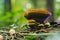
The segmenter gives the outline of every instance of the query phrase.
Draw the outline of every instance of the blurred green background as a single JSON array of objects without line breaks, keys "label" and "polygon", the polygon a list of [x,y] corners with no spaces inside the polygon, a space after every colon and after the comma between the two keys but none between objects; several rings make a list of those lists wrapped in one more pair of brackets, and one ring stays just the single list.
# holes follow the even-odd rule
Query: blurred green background
[{"label": "blurred green background", "polygon": [[[9,28],[11,28],[10,24],[11,25],[14,27],[14,25],[19,27],[17,28],[19,28],[24,25],[29,23],[26,22],[28,21],[26,20],[28,19],[24,18],[23,14],[27,11],[31,9],[39,9],[46,10],[46,9],[52,12],[53,16],[51,17],[54,18],[53,21],[57,19],[60,15],[60,11],[59,13],[60,9],[60,0],[49,0],[51,1],[47,0],[0,0],[0,29],[4,27]],[[51,21],[52,21],[52,20],[51,19]]]}]

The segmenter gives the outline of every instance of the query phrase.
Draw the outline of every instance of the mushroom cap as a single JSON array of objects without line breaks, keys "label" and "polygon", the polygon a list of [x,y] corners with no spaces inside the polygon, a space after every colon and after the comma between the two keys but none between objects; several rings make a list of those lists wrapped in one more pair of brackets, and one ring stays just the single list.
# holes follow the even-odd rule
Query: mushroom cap
[{"label": "mushroom cap", "polygon": [[28,23],[35,23],[35,20],[31,19],[32,20],[28,20]]},{"label": "mushroom cap", "polygon": [[10,29],[9,33],[11,34],[15,34],[15,30],[14,29]]},{"label": "mushroom cap", "polygon": [[3,40],[3,36],[1,34],[0,36],[0,40]]},{"label": "mushroom cap", "polygon": [[39,23],[46,23],[51,16],[51,12],[47,11],[49,10],[43,10],[33,9],[31,10],[27,11],[29,12],[24,13],[24,18],[25,16],[28,20],[32,19]]}]

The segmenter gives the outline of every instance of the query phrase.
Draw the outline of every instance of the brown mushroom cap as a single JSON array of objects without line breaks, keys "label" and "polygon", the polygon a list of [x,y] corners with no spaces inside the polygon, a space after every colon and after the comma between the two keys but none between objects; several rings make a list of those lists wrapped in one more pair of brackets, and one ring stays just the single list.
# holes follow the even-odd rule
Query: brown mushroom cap
[{"label": "brown mushroom cap", "polygon": [[25,16],[28,20],[32,19],[36,21],[36,22],[43,23],[48,16],[50,16],[51,13],[49,11],[45,10],[38,10],[34,9],[29,11],[25,13],[24,14],[24,18]]}]

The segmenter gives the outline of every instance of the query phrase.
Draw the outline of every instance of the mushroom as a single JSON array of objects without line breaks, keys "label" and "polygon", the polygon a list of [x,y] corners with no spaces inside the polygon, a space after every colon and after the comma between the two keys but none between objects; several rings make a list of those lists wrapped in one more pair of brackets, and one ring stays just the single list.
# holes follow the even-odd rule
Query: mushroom
[{"label": "mushroom", "polygon": [[3,36],[1,34],[0,36],[0,40],[3,40]]}]

